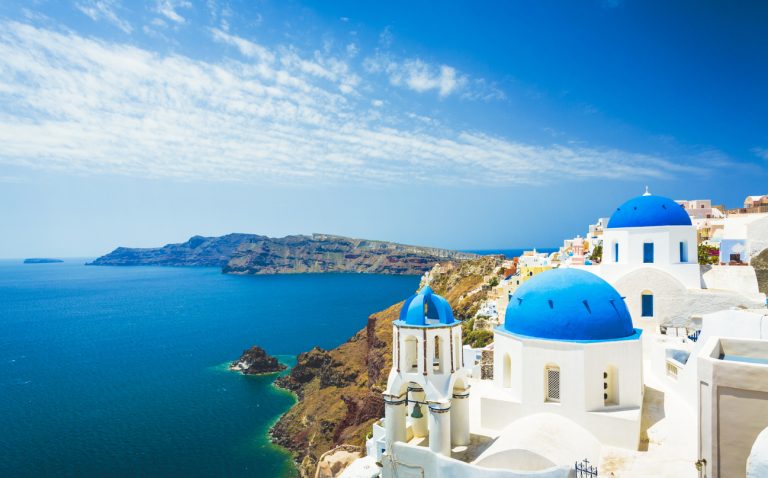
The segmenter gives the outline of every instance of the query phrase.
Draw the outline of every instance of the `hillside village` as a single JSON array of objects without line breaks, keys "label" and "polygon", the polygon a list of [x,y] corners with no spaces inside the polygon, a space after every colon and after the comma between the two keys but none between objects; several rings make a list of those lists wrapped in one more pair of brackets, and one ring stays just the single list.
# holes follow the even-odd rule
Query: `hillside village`
[{"label": "hillside village", "polygon": [[367,432],[364,448],[335,449],[310,461],[319,462],[317,476],[369,477],[420,476],[556,477],[583,476],[765,476],[768,463],[768,316],[766,305],[765,257],[768,253],[768,196],[748,196],[742,208],[728,210],[707,200],[672,200],[645,192],[587,227],[584,235],[568,238],[556,252],[528,251],[516,258],[487,257],[481,269],[471,262],[438,264],[422,278],[420,290],[375,325],[386,337],[376,347],[387,352],[375,378],[369,375],[366,388],[383,396],[383,414],[359,423]]}]

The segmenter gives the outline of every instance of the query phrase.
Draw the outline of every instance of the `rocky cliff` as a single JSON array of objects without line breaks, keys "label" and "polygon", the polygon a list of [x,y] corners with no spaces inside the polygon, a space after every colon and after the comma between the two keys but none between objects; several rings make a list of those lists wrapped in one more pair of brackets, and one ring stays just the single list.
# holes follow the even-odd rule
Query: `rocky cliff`
[{"label": "rocky cliff", "polygon": [[440,261],[467,260],[477,255],[441,249],[404,245],[390,242],[355,239],[338,236],[315,234],[311,236],[299,235],[276,238],[247,234],[232,234],[221,237],[208,237],[196,236],[182,244],[169,244],[162,247],[141,249],[121,247],[93,261],[91,265],[157,265],[180,266],[220,266],[226,274],[259,274],[329,272],[382,273],[387,274],[421,274]]},{"label": "rocky cliff", "polygon": [[278,239],[264,238],[249,240],[238,249],[224,268],[224,272],[236,274],[263,274],[286,273],[331,272],[382,273],[389,274],[421,274],[440,261],[470,259],[476,255],[441,249],[404,245],[390,242],[355,239],[339,236],[315,234],[311,236],[296,235]]},{"label": "rocky cliff", "polygon": [[[341,444],[362,446],[373,422],[382,417],[384,409],[382,396],[391,364],[392,322],[398,317],[401,303],[369,316],[366,327],[339,347],[328,351],[317,348],[300,355],[291,373],[277,380],[277,385],[297,393],[298,402],[276,423],[271,432],[272,440],[294,452],[302,477],[314,476],[318,460],[326,452]],[[501,264],[501,257],[487,256],[458,263],[451,263],[435,266],[430,273],[430,284],[435,291],[448,299],[459,319],[469,318],[485,295],[483,288],[484,277],[498,269]]]},{"label": "rocky cliff", "polygon": [[751,265],[755,268],[760,292],[768,294],[768,249],[765,249],[758,255],[751,260]]},{"label": "rocky cliff", "polygon": [[239,247],[248,240],[260,240],[264,236],[234,233],[219,237],[212,237],[194,236],[184,243],[170,244],[156,248],[133,248],[119,247],[110,253],[94,260],[88,265],[117,265],[121,266],[148,265],[175,266],[207,266],[224,267]]}]

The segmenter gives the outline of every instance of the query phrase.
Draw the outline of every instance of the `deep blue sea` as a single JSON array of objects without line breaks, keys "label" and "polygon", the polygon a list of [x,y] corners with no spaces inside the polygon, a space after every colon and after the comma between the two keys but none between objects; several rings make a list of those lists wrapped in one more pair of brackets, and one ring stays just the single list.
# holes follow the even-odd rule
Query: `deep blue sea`
[{"label": "deep blue sea", "polygon": [[225,476],[278,477],[295,475],[289,455],[268,442],[265,431],[294,401],[292,395],[272,388],[274,376],[246,377],[226,370],[226,363],[237,358],[243,350],[257,343],[291,364],[295,355],[316,345],[326,348],[335,347],[366,325],[367,316],[410,295],[418,286],[418,277],[351,274],[254,276],[248,277],[223,275],[218,268],[113,267],[82,265],[85,260],[71,260],[56,264],[23,264],[19,261],[0,261],[0,477],[37,476]]}]

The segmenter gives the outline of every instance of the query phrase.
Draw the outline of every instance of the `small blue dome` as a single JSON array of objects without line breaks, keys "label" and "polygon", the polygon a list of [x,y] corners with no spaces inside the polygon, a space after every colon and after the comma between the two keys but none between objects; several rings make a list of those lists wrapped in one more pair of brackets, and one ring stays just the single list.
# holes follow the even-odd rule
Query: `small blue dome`
[{"label": "small blue dome", "polygon": [[596,275],[583,270],[567,268],[560,268],[538,274],[520,286],[510,299],[506,312],[504,329],[514,334],[535,338],[568,341],[604,341],[631,338],[640,334],[633,327],[631,316],[622,297],[611,285]]},{"label": "small blue dome", "polygon": [[690,217],[683,207],[671,199],[661,196],[649,195],[634,197],[618,207],[609,220],[607,227],[612,228],[637,227],[668,226],[692,226]]},{"label": "small blue dome", "polygon": [[420,291],[406,300],[401,310],[399,321],[404,324],[410,326],[451,325],[458,322],[455,320],[450,305],[446,299],[434,293],[430,286],[426,286]]}]

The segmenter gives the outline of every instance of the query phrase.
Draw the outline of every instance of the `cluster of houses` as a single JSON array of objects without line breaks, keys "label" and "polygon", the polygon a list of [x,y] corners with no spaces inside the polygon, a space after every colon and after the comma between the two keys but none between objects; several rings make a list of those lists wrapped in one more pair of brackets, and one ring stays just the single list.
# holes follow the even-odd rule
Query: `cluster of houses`
[{"label": "cluster of houses", "polygon": [[[760,210],[763,196],[747,198],[751,205],[733,214],[706,201],[676,201],[647,192],[618,206],[611,216],[589,227],[586,236],[568,240],[554,253],[528,252],[504,267],[511,273],[494,287],[480,313],[492,317],[494,342],[480,351],[462,345],[462,330],[447,301],[426,286],[406,301],[393,328],[393,363],[384,395],[385,416],[373,426],[366,453],[343,472],[343,477],[432,477],[545,478],[586,476],[768,477],[768,310],[749,260],[768,247],[768,212]],[[703,244],[720,250],[718,260],[699,264],[699,248]]]}]

